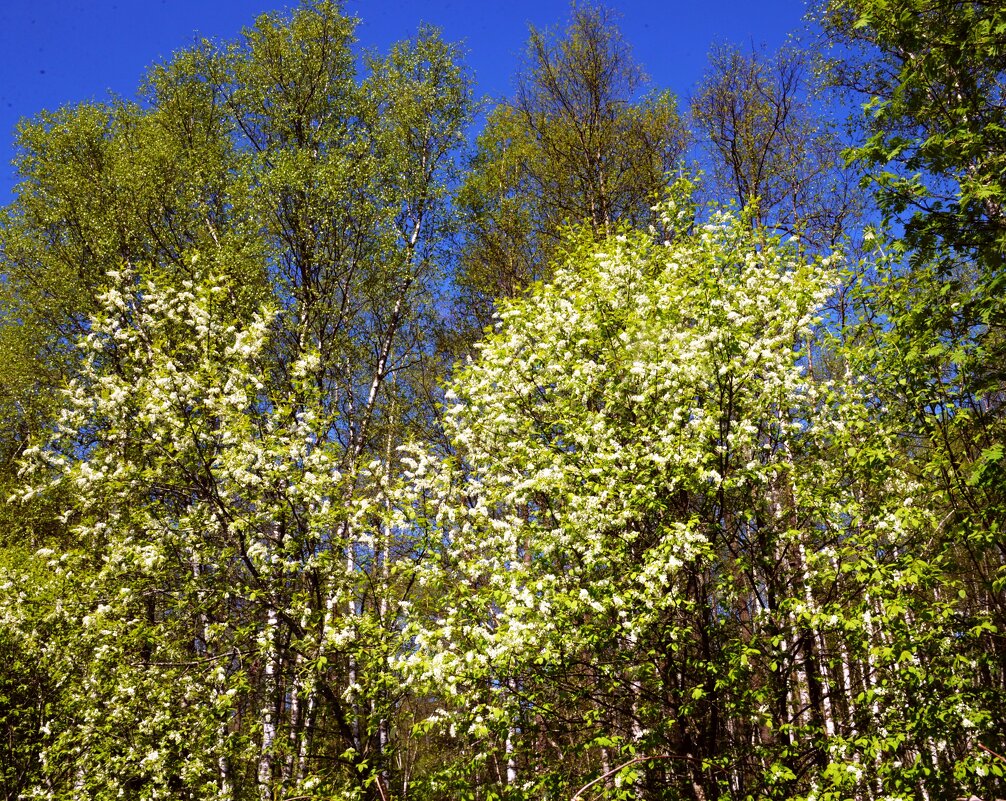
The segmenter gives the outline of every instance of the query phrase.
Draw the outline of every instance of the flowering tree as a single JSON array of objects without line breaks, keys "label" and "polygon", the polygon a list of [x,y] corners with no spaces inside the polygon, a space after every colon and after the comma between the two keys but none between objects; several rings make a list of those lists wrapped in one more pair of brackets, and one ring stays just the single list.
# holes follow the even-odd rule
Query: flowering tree
[{"label": "flowering tree", "polygon": [[[806,264],[789,248],[731,213],[719,212],[690,233],[691,209],[681,193],[662,212],[674,240],[660,244],[634,232],[574,249],[551,283],[504,307],[495,330],[450,387],[445,423],[454,451],[447,459],[419,451],[412,462],[411,491],[435,554],[419,573],[438,603],[414,615],[415,648],[400,659],[414,681],[441,700],[426,723],[458,757],[429,786],[438,794],[455,782],[497,787],[509,797],[569,797],[593,779],[612,797],[814,797],[928,786],[922,777],[961,756],[969,740],[962,734],[956,748],[909,731],[956,730],[978,718],[962,701],[951,711],[918,702],[908,726],[897,720],[952,646],[947,602],[928,605],[928,623],[908,635],[896,621],[913,618],[935,572],[925,553],[912,553],[912,537],[932,526],[913,483],[894,459],[895,439],[852,379],[816,380],[809,341],[816,313],[837,279],[833,258]],[[945,700],[957,698],[954,681],[944,682]]]},{"label": "flowering tree", "polygon": [[[650,208],[682,132],[670,97],[628,102],[640,76],[604,9],[580,9],[565,40],[533,33],[527,75],[512,107],[493,116],[472,176],[462,182],[455,159],[473,108],[456,52],[430,28],[381,57],[353,54],[353,23],[335,2],[311,0],[286,15],[264,15],[233,45],[200,44],[151,69],[138,101],[69,107],[21,125],[18,198],[0,214],[0,405],[10,424],[0,447],[0,487],[15,495],[0,517],[0,796],[53,799],[563,799],[915,799],[1003,796],[1001,613],[999,371],[984,368],[1000,333],[992,305],[934,265],[904,273],[878,268],[868,311],[882,313],[853,346],[817,318],[838,277],[835,257],[807,260],[807,245],[772,237],[761,225],[780,204],[698,214],[685,181]],[[471,331],[443,329],[452,277],[475,312],[500,294],[510,296],[473,360],[454,369],[442,416],[436,408],[444,348],[468,350]],[[458,206],[478,229],[452,255]],[[518,184],[549,188],[551,200],[519,196]],[[512,292],[532,272],[551,280]],[[781,112],[794,88],[782,69]]]},{"label": "flowering tree", "polygon": [[[77,679],[72,722],[46,753],[50,761],[70,759],[78,772],[71,793],[174,798],[184,790],[199,797],[244,798],[257,785],[263,798],[273,798],[280,788],[308,790],[338,782],[339,769],[320,770],[312,760],[341,742],[332,764],[359,765],[368,757],[360,706],[366,698],[369,719],[380,696],[382,622],[359,619],[370,584],[391,580],[391,565],[375,568],[381,528],[372,525],[381,481],[366,466],[347,468],[341,446],[331,440],[316,379],[318,358],[307,353],[290,365],[290,390],[281,394],[265,384],[267,344],[277,316],[266,307],[242,318],[233,301],[240,296],[222,264],[209,264],[180,289],[164,289],[127,268],[116,274],[85,341],[86,367],[71,388],[56,442],[29,453],[35,493],[43,476],[76,486],[77,502],[65,513],[77,547],[60,555],[48,551],[53,580],[79,585],[67,601],[74,639],[61,668]],[[325,743],[315,741],[320,727],[339,734]],[[355,683],[345,685],[352,663]]]},{"label": "flowering tree", "polygon": [[27,490],[18,493],[22,506],[48,526],[19,525],[19,548],[0,552],[0,647],[51,670],[60,709],[42,713],[48,732],[22,744],[32,774],[16,786],[50,797],[276,798],[283,794],[379,798],[410,769],[394,758],[395,740],[409,732],[395,717],[402,698],[386,664],[407,585],[398,574],[414,555],[384,524],[383,482],[404,432],[430,422],[427,387],[442,276],[434,257],[452,229],[449,190],[470,109],[469,84],[453,49],[430,28],[381,57],[356,58],[352,22],[332,2],[305,3],[287,15],[262,15],[235,45],[201,44],[150,70],[142,102],[68,108],[22,126],[21,194],[3,219],[5,321],[26,321],[25,349],[62,358],[38,379],[69,384],[63,410],[32,415]]}]

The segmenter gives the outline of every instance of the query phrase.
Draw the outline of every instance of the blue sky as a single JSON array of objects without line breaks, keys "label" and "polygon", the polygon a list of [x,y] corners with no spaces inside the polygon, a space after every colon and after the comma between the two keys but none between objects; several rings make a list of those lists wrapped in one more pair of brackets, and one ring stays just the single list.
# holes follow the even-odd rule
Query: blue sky
[{"label": "blue sky", "polygon": [[[0,204],[8,203],[16,176],[10,162],[14,153],[14,129],[18,119],[68,104],[108,98],[109,93],[132,97],[146,67],[201,37],[233,39],[261,13],[291,6],[284,0],[0,0]],[[801,26],[805,0],[662,0],[609,0],[606,4],[619,12],[623,34],[657,87],[672,89],[684,103],[703,70],[710,46],[724,42],[775,48]],[[422,21],[441,27],[447,39],[465,43],[468,67],[475,73],[478,94],[506,95],[531,23],[538,27],[562,26],[571,7],[567,0],[484,0],[474,3],[461,0],[346,0],[346,10],[361,20],[357,33],[361,46],[384,50],[393,42],[412,35]]]}]

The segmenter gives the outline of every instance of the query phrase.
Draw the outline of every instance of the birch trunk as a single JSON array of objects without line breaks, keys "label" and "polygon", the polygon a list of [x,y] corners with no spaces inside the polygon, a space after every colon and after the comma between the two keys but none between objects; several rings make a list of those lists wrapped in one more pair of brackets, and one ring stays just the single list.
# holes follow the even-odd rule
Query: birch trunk
[{"label": "birch trunk", "polygon": [[257,776],[261,801],[273,801],[273,753],[277,727],[276,715],[277,679],[277,653],[275,642],[277,623],[277,615],[275,609],[270,607],[267,614],[267,624],[262,636],[267,649],[264,655],[263,698],[261,713],[262,740],[258,763],[258,771]]}]

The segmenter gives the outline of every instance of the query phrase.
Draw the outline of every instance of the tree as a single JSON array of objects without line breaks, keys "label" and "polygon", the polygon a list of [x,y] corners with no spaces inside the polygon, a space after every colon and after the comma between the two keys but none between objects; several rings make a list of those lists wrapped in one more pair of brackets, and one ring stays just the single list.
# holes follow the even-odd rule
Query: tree
[{"label": "tree", "polygon": [[962,253],[975,255],[991,267],[1000,265],[1004,243],[1003,192],[1003,77],[1006,65],[1002,44],[1006,28],[1006,14],[996,3],[913,0],[833,0],[821,6],[820,19],[825,31],[835,43],[850,46],[847,59],[833,59],[832,81],[867,98],[867,109],[862,122],[865,138],[852,154],[871,170],[880,205],[890,216],[904,215],[907,241],[923,261],[934,254],[940,243]]},{"label": "tree", "polygon": [[627,231],[598,243],[588,232],[544,285],[501,308],[499,325],[450,384],[445,426],[455,452],[447,459],[419,449],[406,491],[433,556],[418,573],[440,601],[413,614],[416,649],[402,659],[419,688],[440,700],[427,725],[453,739],[458,757],[430,786],[434,798],[477,786],[509,797],[572,796],[580,786],[607,779],[607,797],[830,798],[924,792],[945,795],[960,787],[951,768],[967,760],[976,726],[990,722],[954,667],[956,595],[941,580],[939,557],[924,546],[936,523],[896,452],[897,427],[877,413],[851,373],[844,381],[816,382],[807,369],[807,337],[837,276],[831,260],[809,261],[746,218],[719,211],[693,233],[690,199],[678,191],[660,213],[671,240],[656,245],[648,232]]},{"label": "tree", "polygon": [[720,199],[732,198],[742,207],[753,206],[752,219],[789,235],[796,234],[809,245],[827,251],[839,245],[851,233],[850,228],[863,207],[852,173],[841,168],[843,146],[833,127],[814,109],[807,54],[795,49],[783,49],[771,57],[754,51],[746,55],[735,47],[721,46],[712,51],[708,70],[692,101],[691,110],[710,168],[711,190]]},{"label": "tree", "polygon": [[657,221],[651,212],[684,150],[686,134],[673,97],[667,91],[637,98],[646,80],[615,24],[613,14],[600,6],[577,5],[564,35],[532,28],[522,71],[517,75],[515,97],[493,109],[478,142],[478,151],[459,198],[468,218],[457,282],[465,299],[464,311],[480,327],[489,324],[495,299],[513,297],[533,281],[546,277],[560,245],[564,226],[585,224],[598,235],[609,234],[622,222],[633,225]]},{"label": "tree", "polygon": [[[5,669],[0,680],[0,798],[16,801],[42,785],[47,769],[40,757],[64,725],[67,706],[65,695],[70,682],[59,656],[59,646],[64,642],[63,616],[57,611],[61,600],[59,583],[52,580],[52,572],[37,564],[28,548],[8,546],[0,552],[0,652]],[[65,765],[51,771],[64,781],[69,771]],[[43,598],[46,606],[40,609],[40,602]]]},{"label": "tree", "polygon": [[[1004,352],[1003,249],[1006,242],[1003,212],[1004,39],[1006,16],[998,3],[835,0],[819,9],[825,32],[845,55],[833,62],[832,80],[865,99],[859,142],[850,154],[867,170],[880,208],[898,236],[878,245],[881,275],[868,300],[875,321],[870,334],[879,348],[874,371],[890,404],[904,407],[912,436],[907,445],[941,495],[942,536],[955,559],[955,569],[969,588],[968,621],[999,630],[1006,624],[1002,591],[1005,568],[1000,520],[1006,510],[1002,364]],[[974,690],[1001,699],[1004,685],[998,667],[985,667]],[[975,658],[1002,665],[1001,642],[988,637]],[[1001,727],[988,743],[995,749],[1006,736]]]},{"label": "tree", "polygon": [[[208,263],[191,287],[165,290],[129,271],[102,298],[104,313],[92,318],[83,377],[75,383],[60,428],[68,433],[38,454],[35,471],[77,486],[79,499],[68,513],[77,549],[59,554],[47,550],[50,569],[68,585],[72,575],[81,583],[73,598],[74,641],[60,667],[79,676],[72,723],[44,754],[49,764],[69,760],[81,774],[72,792],[174,797],[184,792],[210,797],[273,797],[279,787],[321,788],[338,779],[308,763],[334,747],[316,736],[318,727],[338,730],[343,750],[359,746],[362,753],[342,756],[352,766],[369,756],[352,727],[359,724],[343,699],[346,664],[356,648],[348,644],[373,632],[343,611],[360,602],[362,572],[340,555],[374,533],[357,532],[346,482],[363,498],[365,476],[340,472],[342,452],[326,435],[326,419],[313,382],[317,359],[290,365],[295,378],[290,396],[276,395],[260,379],[267,371],[265,347],[272,314],[266,309],[248,318],[225,263]],[[359,687],[382,679],[358,663]],[[109,374],[100,365],[114,348],[116,371]],[[130,296],[141,279],[144,290],[141,301]]]},{"label": "tree", "polygon": [[[887,310],[902,326],[904,343],[918,334],[919,339],[949,343],[945,355],[957,354],[944,365],[958,377],[948,384],[938,377],[942,367],[924,379],[957,399],[952,403],[975,407],[980,418],[986,400],[994,407],[1000,382],[997,366],[1002,352],[1002,261],[1004,222],[1001,208],[1003,147],[999,133],[1003,127],[1003,36],[1006,20],[997,5],[984,3],[848,2],[835,0],[820,10],[825,31],[837,41],[857,47],[846,61],[834,60],[832,80],[868,98],[867,113],[861,123],[864,140],[850,154],[868,168],[881,210],[905,227],[898,251],[909,259],[911,270],[902,277],[900,299],[889,298]],[[929,310],[917,315],[910,308]]]},{"label": "tree", "polygon": [[[198,46],[151,70],[141,102],[70,108],[22,126],[21,189],[1,232],[12,329],[27,322],[40,332],[30,347],[57,349],[70,390],[68,406],[37,426],[50,443],[33,452],[30,504],[43,497],[62,541],[46,541],[34,568],[60,586],[61,654],[45,648],[67,690],[51,741],[41,744],[46,792],[55,796],[272,798],[281,792],[379,798],[396,779],[392,757],[401,694],[386,669],[403,593],[397,561],[412,559],[411,548],[380,523],[382,474],[392,468],[402,433],[429,425],[428,388],[441,273],[434,257],[453,226],[448,194],[470,109],[469,85],[452,49],[432,29],[369,60],[358,78],[350,21],[332,3],[309,3],[286,16],[263,15],[238,44]],[[34,623],[5,592],[3,626],[30,644]],[[44,585],[35,599],[43,620],[55,613]]]},{"label": "tree", "polygon": [[[383,56],[355,57],[352,24],[334,3],[307,2],[288,15],[265,15],[234,44],[203,43],[150,70],[139,99],[67,108],[21,125],[18,198],[0,219],[0,409],[12,422],[0,439],[0,488],[13,495],[0,523],[0,795],[10,798],[275,799],[635,798],[929,799],[1003,795],[1003,646],[1001,308],[995,236],[968,239],[974,189],[955,173],[960,130],[930,142],[885,140],[884,160],[915,150],[931,175],[879,175],[880,188],[924,204],[902,240],[877,242],[876,283],[862,288],[863,324],[835,331],[824,304],[843,279],[829,245],[847,211],[824,166],[836,142],[819,128],[802,93],[803,61],[721,51],[693,107],[739,208],[699,210],[692,177],[664,186],[685,138],[670,96],[637,97],[643,79],[606,11],[579,7],[565,36],[534,31],[515,99],[494,111],[465,181],[456,164],[471,111],[468,80],[453,49],[428,28]],[[931,36],[925,58],[951,46],[910,19],[888,23],[872,0],[833,0],[830,24],[889,47],[891,97],[873,107],[924,128],[934,119],[901,60],[913,37]],[[981,4],[937,4],[921,10],[970,33],[995,67],[998,16]],[[481,345],[464,319],[452,333],[440,317],[449,300],[478,323],[499,315]],[[442,356],[472,350],[441,395]],[[957,207],[929,206],[942,179]],[[999,72],[978,92],[993,106]]]}]

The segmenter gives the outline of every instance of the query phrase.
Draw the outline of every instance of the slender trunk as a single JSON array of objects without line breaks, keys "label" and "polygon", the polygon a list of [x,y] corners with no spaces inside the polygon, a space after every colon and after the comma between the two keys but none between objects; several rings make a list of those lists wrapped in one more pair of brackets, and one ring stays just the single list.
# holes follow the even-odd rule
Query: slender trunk
[{"label": "slender trunk", "polygon": [[[393,535],[390,524],[392,508],[390,498],[385,495],[384,506],[386,517],[380,528],[380,548],[381,592],[378,604],[380,630],[389,636],[395,627],[394,621],[389,620],[389,602],[391,579],[391,547]],[[381,779],[386,787],[390,787],[390,773],[388,765],[388,753],[390,745],[390,723],[386,715],[386,707],[387,699],[382,685],[380,701],[382,705],[378,722],[378,757]],[[385,452],[385,462],[387,469],[391,469],[394,450],[393,434],[395,426],[395,398],[392,394],[388,417],[389,421]],[[391,380],[393,394],[397,378],[392,375]]]},{"label": "slender trunk", "polygon": [[822,682],[822,707],[824,727],[827,738],[832,739],[836,734],[835,712],[833,703],[834,687],[834,681],[831,674],[831,669],[828,664],[826,642],[822,632],[818,629],[816,633],[819,655],[819,664]]},{"label": "slender trunk", "polygon": [[702,781],[701,768],[700,763],[691,753],[687,754],[690,767],[689,771],[691,775],[691,786],[695,801],[706,801],[706,793]]},{"label": "slender trunk", "polygon": [[217,798],[224,799],[233,799],[233,787],[231,779],[229,767],[226,755],[226,743],[227,731],[226,724],[221,724],[218,730],[218,756],[217,760],[219,793]]},{"label": "slender trunk", "polygon": [[610,752],[607,747],[602,747],[601,752],[601,774],[607,777],[604,781],[605,787],[608,792],[611,792],[614,788],[614,783],[613,778],[608,775],[611,773],[611,765]]},{"label": "slender trunk", "polygon": [[[644,736],[644,728],[642,724],[640,702],[642,694],[642,685],[634,670],[630,670],[630,674],[627,678],[632,698],[631,711],[631,734],[636,753],[640,753],[642,741]],[[640,763],[636,768],[637,777],[634,783],[634,798],[639,799],[645,798],[646,770],[646,763]],[[630,653],[634,654],[638,650],[636,638],[630,635],[628,642],[630,649]]]},{"label": "slender trunk", "polygon": [[794,636],[793,657],[795,680],[791,685],[792,689],[792,721],[794,725],[799,726],[806,723],[811,706],[808,689],[808,678],[803,657],[799,652],[801,643],[796,616],[792,614],[788,614],[790,628]]},{"label": "slender trunk", "polygon": [[[218,798],[227,801],[233,799],[234,791],[228,758],[228,743],[229,737],[228,720],[222,720],[217,727],[217,782],[219,789]],[[220,697],[226,692],[223,682],[217,681],[216,692]]]},{"label": "slender trunk", "polygon": [[510,787],[515,786],[518,780],[518,774],[516,757],[514,752],[513,739],[513,730],[511,727],[508,731],[505,743],[505,752],[507,759],[506,784]]},{"label": "slender trunk", "polygon": [[277,615],[275,609],[270,607],[267,614],[267,623],[263,635],[263,641],[266,646],[264,657],[263,694],[261,713],[262,740],[258,763],[258,781],[261,801],[270,801],[273,797],[273,753],[277,727],[276,715],[277,655],[276,643]]},{"label": "slender trunk", "polygon": [[[350,706],[351,714],[350,724],[352,735],[352,741],[351,745],[358,757],[362,754],[361,729],[361,710],[357,690],[357,663],[355,655],[351,650],[348,656],[347,688],[346,696]],[[355,545],[350,535],[346,543],[346,576],[352,584],[356,568]],[[355,621],[359,616],[356,599],[351,595],[347,602],[347,612],[350,620]],[[347,534],[350,530],[346,525]]]},{"label": "slender trunk", "polygon": [[317,704],[317,694],[312,690],[307,695],[306,703],[304,703],[303,720],[296,756],[295,779],[299,783],[307,779],[307,761],[312,748]]},{"label": "slender trunk", "polygon": [[[863,678],[864,689],[868,691],[873,690],[876,685],[876,667],[873,654],[873,649],[878,633],[873,625],[874,605],[868,592],[864,597],[867,609],[865,615],[865,626],[867,635],[866,662]],[[876,726],[880,720],[880,712],[877,694],[873,691],[870,695],[871,726]],[[877,775],[874,787],[875,797],[881,796],[883,789],[880,783],[881,756],[878,752],[874,759]]]},{"label": "slender trunk", "polygon": [[[824,729],[827,737],[831,738],[835,734],[828,680],[823,648],[819,630],[816,624],[810,624],[805,631],[805,671],[808,684],[807,689],[810,697],[812,720]],[[799,542],[797,550],[797,560],[806,608],[813,615],[819,611],[811,587],[811,577],[808,570],[804,542]]]}]

